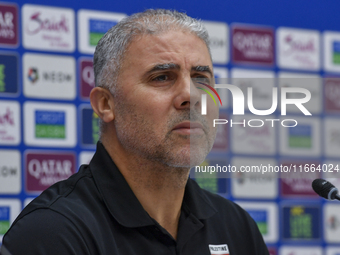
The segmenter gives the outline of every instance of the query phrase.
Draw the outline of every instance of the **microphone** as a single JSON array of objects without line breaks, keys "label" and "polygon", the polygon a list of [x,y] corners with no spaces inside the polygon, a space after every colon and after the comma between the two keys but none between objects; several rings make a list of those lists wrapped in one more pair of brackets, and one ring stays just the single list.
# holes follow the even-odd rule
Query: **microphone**
[{"label": "microphone", "polygon": [[333,200],[335,199],[340,200],[340,197],[338,193],[338,190],[334,185],[327,181],[323,179],[315,179],[312,184],[312,187],[315,192],[320,196],[326,199]]}]

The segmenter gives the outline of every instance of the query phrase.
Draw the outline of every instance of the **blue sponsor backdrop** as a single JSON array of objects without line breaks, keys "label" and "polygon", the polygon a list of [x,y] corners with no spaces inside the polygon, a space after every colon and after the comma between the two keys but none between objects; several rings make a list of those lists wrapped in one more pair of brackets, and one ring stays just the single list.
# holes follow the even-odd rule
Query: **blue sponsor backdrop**
[{"label": "blue sponsor backdrop", "polygon": [[[265,66],[261,63],[246,61],[247,65],[236,64],[238,56],[232,56],[232,28],[233,24],[240,23],[250,27],[255,25],[272,28],[275,32],[280,27],[304,29],[311,29],[319,32],[330,31],[340,33],[339,15],[340,3],[336,0],[330,1],[306,0],[284,1],[260,0],[255,1],[251,0],[226,1],[222,0],[199,1],[160,1],[156,0],[134,1],[130,0],[124,1],[90,1],[62,0],[56,1],[36,0],[32,2],[17,1],[0,2],[1,17],[0,22],[0,101],[16,101],[20,103],[21,141],[19,145],[7,145],[0,143],[0,149],[11,150],[20,150],[22,157],[22,173],[25,172],[27,162],[24,159],[25,151],[31,149],[45,151],[74,151],[78,156],[83,152],[94,151],[98,128],[98,117],[93,112],[87,99],[80,96],[82,70],[77,67],[77,86],[78,96],[73,100],[58,99],[48,100],[39,98],[27,99],[23,93],[23,79],[33,79],[35,72],[22,74],[22,57],[24,53],[30,52],[74,57],[77,61],[82,57],[92,58],[91,54],[80,52],[79,47],[79,25],[77,21],[77,14],[80,9],[121,13],[129,15],[150,8],[158,8],[175,9],[187,12],[190,16],[207,21],[228,23],[229,31],[226,40],[228,57],[226,62],[216,61],[213,65],[218,68],[223,68],[229,72],[232,68],[239,67],[246,69],[271,71],[276,74],[281,71],[288,71],[279,67],[277,63],[277,52],[273,50],[276,64],[272,66]],[[297,194],[306,193],[301,186],[289,187],[284,186],[288,193],[297,188],[296,194],[285,198],[279,193],[278,197],[264,199],[266,201],[275,202],[280,210],[275,220],[280,221],[278,232],[280,237],[275,241],[268,242],[268,246],[276,248],[286,244],[303,245],[317,245],[323,247],[329,246],[324,234],[325,230],[323,214],[323,208],[326,202],[319,198],[311,196],[305,197]],[[24,103],[27,101],[61,103],[70,103],[75,105],[78,110],[77,128],[78,134],[76,146],[66,148],[52,145],[49,147],[29,146],[25,143],[23,122],[24,118]],[[74,11],[74,25],[75,51],[67,49],[60,49],[67,44],[59,39],[58,50],[52,49],[50,51],[25,48],[23,41],[24,33],[22,8],[24,4],[32,4],[53,7],[68,8]],[[238,197],[231,192],[231,179],[219,178],[217,174],[215,178],[204,179],[198,180],[199,184],[232,200],[241,200],[262,203],[264,198],[250,198]],[[302,125],[296,129],[290,129],[288,138],[295,147],[309,147],[311,142],[312,131],[310,125]],[[223,149],[213,151],[209,164],[215,164],[226,165],[236,155],[231,149],[230,135],[228,130],[228,134],[225,138],[226,147],[222,145],[216,146]],[[96,17],[89,20],[88,28],[89,36],[88,40],[92,43],[115,22],[105,19],[101,20]],[[322,77],[340,77],[340,72],[327,72],[323,66],[323,50],[319,50],[321,68],[303,68],[302,72],[293,67],[290,71],[308,74],[316,74]],[[322,88],[323,103],[321,114],[312,114],[322,123],[325,118],[330,116],[338,121],[340,114],[330,103],[329,108],[325,107],[328,103]],[[0,200],[19,199],[24,207],[26,199],[33,198],[22,188],[19,194],[0,193]],[[339,156],[328,156],[323,153],[314,158],[301,157],[302,162],[325,162],[340,163]],[[267,229],[270,222],[265,211],[249,211],[263,229]],[[58,118],[55,114],[48,119],[40,121],[40,125],[67,126],[66,117]],[[333,63],[336,67],[340,62],[339,38],[331,44]],[[9,220],[11,207],[0,206],[0,223]],[[9,20],[2,22],[4,18],[13,8],[7,8],[7,4],[17,6],[17,20]],[[340,93],[340,83],[334,83],[332,100],[339,101],[340,97],[336,98]],[[322,142],[319,146],[326,146],[327,134],[320,133]],[[230,106],[222,110],[223,115],[232,115]],[[18,38],[19,44],[10,45],[7,39]],[[276,152],[273,158],[278,162],[282,161],[282,156]],[[219,41],[218,34],[214,42],[218,47],[226,43]],[[15,29],[11,32],[12,26],[18,26],[19,34],[13,35]],[[65,32],[69,24],[61,22],[60,26]],[[21,183],[24,188],[25,175],[21,174]],[[1,44],[1,40],[3,36],[8,36],[5,43]],[[336,137],[340,134],[335,130],[330,137]],[[54,40],[51,36],[45,34],[45,40]],[[332,245],[340,247],[340,239]],[[49,135],[57,139],[63,136],[57,135]],[[277,190],[281,190],[281,182],[278,182]],[[0,125],[0,130],[9,131]],[[295,155],[295,160],[300,160],[299,155]],[[340,175],[335,171],[333,177]],[[35,112],[40,116],[43,112]],[[0,174],[0,179],[5,177]],[[274,47],[278,37],[274,41]]]}]

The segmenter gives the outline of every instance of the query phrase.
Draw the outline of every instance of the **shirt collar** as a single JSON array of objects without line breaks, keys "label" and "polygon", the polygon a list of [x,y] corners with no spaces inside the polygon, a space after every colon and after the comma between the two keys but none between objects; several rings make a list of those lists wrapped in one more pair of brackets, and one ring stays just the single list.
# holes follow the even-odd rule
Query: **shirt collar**
[{"label": "shirt collar", "polygon": [[[101,142],[98,141],[96,153],[90,163],[90,168],[96,184],[111,215],[122,225],[126,227],[140,227],[154,225],[154,221],[144,209],[136,197],[123,176],[113,161]],[[212,203],[205,194],[193,180],[189,179],[187,183],[183,203],[183,207],[199,219],[207,219],[217,212]]]}]

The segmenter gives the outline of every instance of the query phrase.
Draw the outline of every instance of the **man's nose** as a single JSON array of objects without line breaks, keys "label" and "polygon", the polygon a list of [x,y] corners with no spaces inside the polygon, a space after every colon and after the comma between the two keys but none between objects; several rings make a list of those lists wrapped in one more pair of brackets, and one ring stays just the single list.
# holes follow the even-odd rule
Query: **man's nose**
[{"label": "man's nose", "polygon": [[175,100],[175,107],[178,109],[183,109],[187,108],[191,109],[200,107],[200,102],[201,94],[199,91],[196,87],[194,82],[192,78],[186,78],[181,81],[178,87],[178,92],[177,96]]}]

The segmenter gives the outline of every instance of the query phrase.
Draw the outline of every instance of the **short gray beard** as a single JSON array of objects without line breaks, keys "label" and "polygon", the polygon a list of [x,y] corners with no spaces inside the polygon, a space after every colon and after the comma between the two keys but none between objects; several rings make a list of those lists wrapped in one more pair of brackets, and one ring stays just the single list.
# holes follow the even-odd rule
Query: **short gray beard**
[{"label": "short gray beard", "polygon": [[[118,139],[122,146],[126,150],[138,155],[147,160],[157,162],[168,167],[189,169],[194,166],[201,164],[204,160],[206,156],[210,151],[213,145],[215,135],[211,137],[209,135],[210,130],[206,120],[197,111],[186,109],[172,117],[170,116],[169,120],[166,126],[167,133],[160,144],[158,139],[154,139],[156,136],[150,128],[153,123],[149,123],[140,116],[135,113],[134,108],[139,106],[125,102],[121,102],[124,100],[117,100],[117,95],[115,107],[116,113],[115,120],[115,125]],[[187,151],[174,153],[170,145],[174,142],[171,131],[173,127],[184,121],[198,121],[204,126],[207,139],[206,144],[195,145],[196,136],[183,136],[184,139],[190,139],[190,156]],[[130,125],[138,123],[139,128],[130,127],[132,126]],[[147,135],[141,137],[138,133]]]}]

